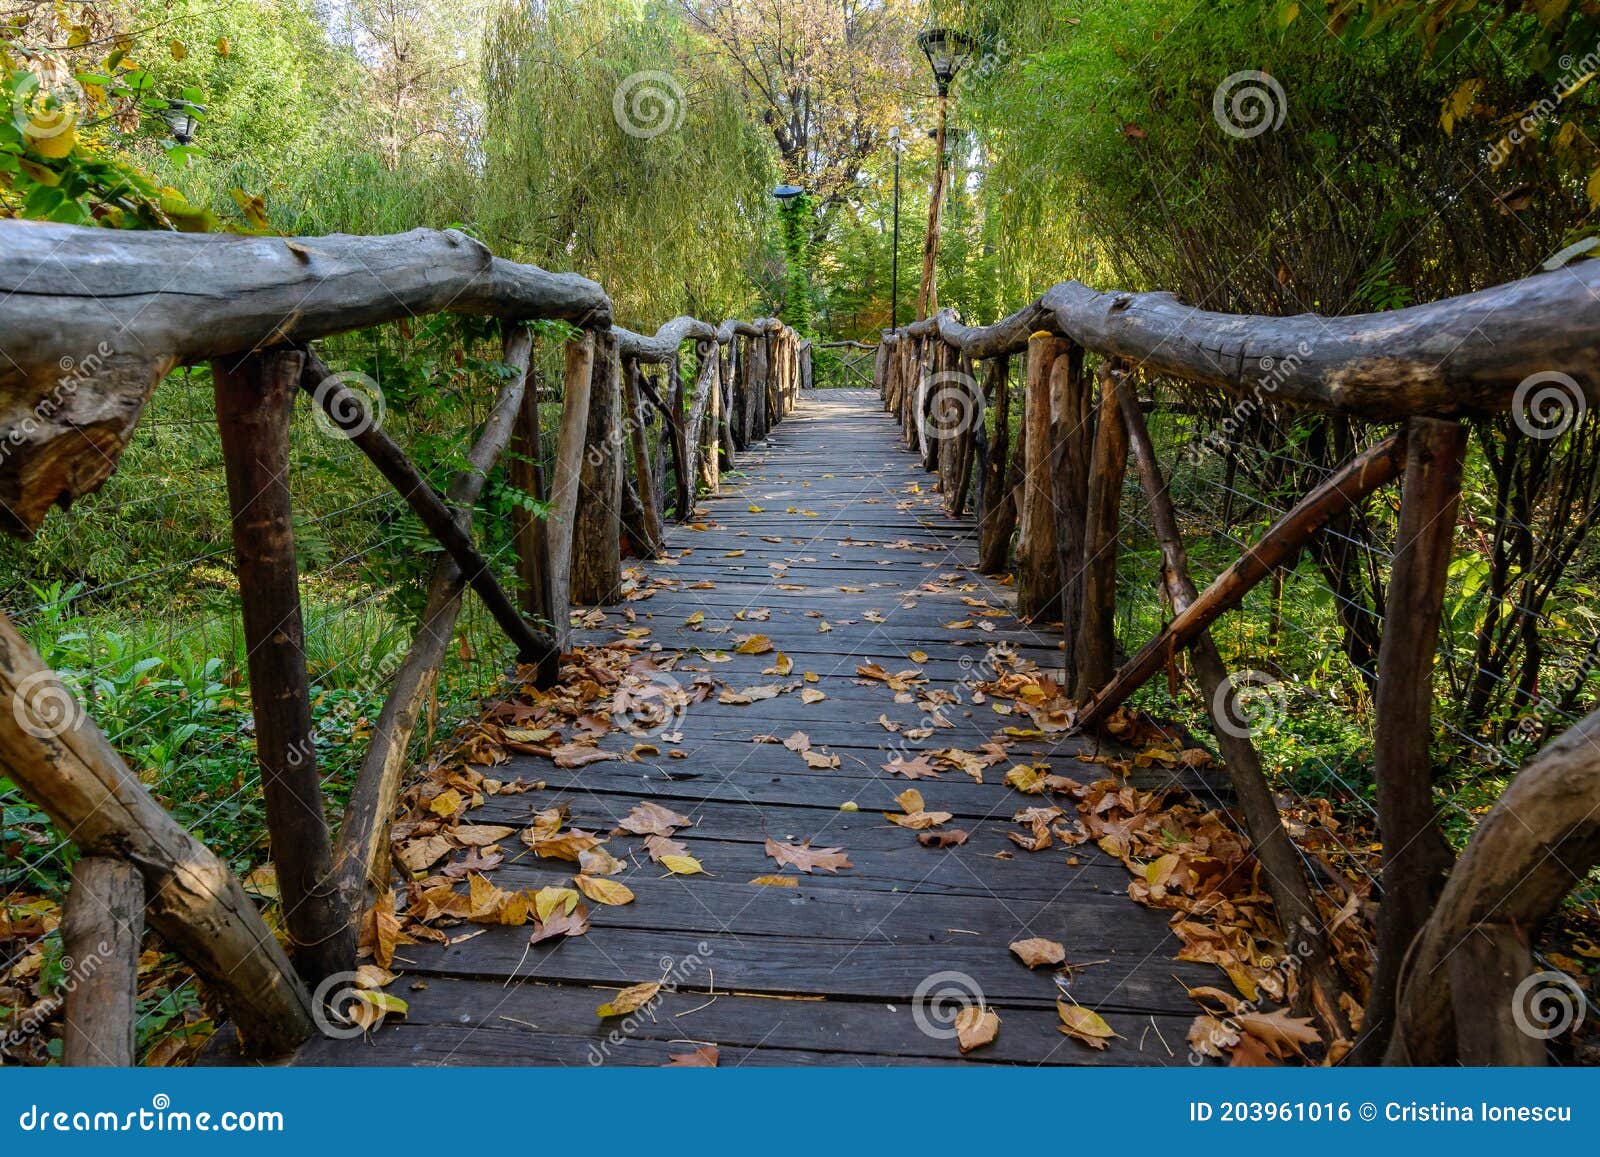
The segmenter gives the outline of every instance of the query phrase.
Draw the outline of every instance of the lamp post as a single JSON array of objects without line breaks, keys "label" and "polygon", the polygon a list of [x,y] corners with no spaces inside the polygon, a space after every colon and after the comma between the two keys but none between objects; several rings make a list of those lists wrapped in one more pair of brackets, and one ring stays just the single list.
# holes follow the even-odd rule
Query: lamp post
[{"label": "lamp post", "polygon": [[944,195],[946,130],[950,87],[974,49],[973,40],[962,33],[940,28],[931,28],[920,34],[916,40],[928,59],[936,80],[938,101],[937,126],[935,133],[936,163],[930,199],[928,228],[925,239],[922,277],[917,300],[916,315],[919,322],[938,309],[935,279],[939,236]]},{"label": "lamp post", "polygon": [[893,189],[892,263],[891,284],[891,330],[898,328],[898,260],[900,225],[900,161],[902,148],[901,133],[898,126],[892,126],[889,131],[890,147],[894,154]]},{"label": "lamp post", "polygon": [[801,332],[809,331],[809,319],[804,286],[801,282],[804,272],[804,260],[803,245],[800,238],[798,216],[799,200],[805,192],[799,185],[783,184],[772,190],[772,195],[779,201],[783,215],[786,265],[786,298],[783,312],[788,315],[784,320]]}]

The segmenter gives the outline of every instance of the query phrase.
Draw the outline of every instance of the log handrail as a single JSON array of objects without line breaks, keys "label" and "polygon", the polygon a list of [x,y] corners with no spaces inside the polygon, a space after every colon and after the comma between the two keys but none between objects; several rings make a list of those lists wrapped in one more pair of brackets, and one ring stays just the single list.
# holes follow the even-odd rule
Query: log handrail
[{"label": "log handrail", "polygon": [[1127,360],[1152,373],[1235,392],[1250,392],[1271,373],[1277,400],[1379,420],[1420,416],[1453,417],[1491,414],[1509,409],[1518,383],[1533,373],[1559,367],[1577,380],[1590,406],[1600,404],[1600,264],[1582,262],[1472,293],[1384,313],[1324,317],[1313,314],[1283,317],[1218,313],[1186,305],[1169,292],[1096,291],[1076,281],[1060,282],[1024,308],[988,326],[967,326],[951,308],[897,331],[915,339],[935,335],[976,361],[1024,351],[1030,335],[1045,330],[1101,355]]},{"label": "log handrail", "polygon": [[[1430,752],[1435,651],[1457,513],[1467,419],[1521,409],[1539,427],[1552,396],[1529,395],[1530,383],[1559,389],[1560,418],[1579,416],[1600,397],[1600,267],[1585,263],[1458,297],[1387,313],[1330,318],[1229,315],[1192,308],[1168,293],[1100,292],[1066,281],[992,325],[967,325],[951,308],[883,334],[874,363],[874,382],[910,450],[934,473],[948,514],[961,516],[974,473],[977,481],[980,570],[1014,573],[1020,614],[1063,623],[1064,687],[1079,731],[1104,728],[1133,694],[1189,650],[1252,844],[1272,880],[1273,901],[1304,971],[1301,1006],[1326,1027],[1331,1055],[1358,1063],[1388,1061],[1539,1063],[1544,1057],[1498,1015],[1463,1028],[1465,1013],[1527,973],[1527,922],[1550,914],[1564,880],[1545,880],[1536,904],[1517,892],[1490,897],[1483,879],[1495,872],[1487,850],[1455,860],[1435,820]],[[1359,978],[1341,976],[1254,747],[1226,715],[1237,689],[1208,630],[1258,583],[1294,560],[1332,521],[1353,515],[1376,489],[1401,481],[1400,515],[1378,665],[1374,771],[1387,896],[1377,909],[1379,951],[1365,1010],[1348,1016]],[[1202,592],[1190,581],[1176,514],[1157,465],[1134,387],[1142,374],[1242,397],[1233,413],[1248,416],[1268,405],[1294,406],[1404,427],[1376,437],[1297,501]],[[1130,449],[1154,515],[1172,619],[1115,668],[1117,502]],[[1592,825],[1569,829],[1547,808],[1533,833],[1483,825],[1476,839],[1527,865],[1552,841],[1570,840],[1585,867],[1594,862]],[[1600,814],[1600,779],[1541,756],[1522,776],[1545,775],[1592,814]],[[1010,449],[1009,360],[1027,357],[1019,442]],[[1470,935],[1473,943],[1454,960],[1439,937]],[[967,420],[951,423],[950,398],[973,397]],[[1098,357],[1098,402],[1083,364],[1087,354]],[[1408,953],[1421,943],[1426,972],[1408,971]],[[983,410],[991,397],[999,415],[991,439]],[[1489,910],[1503,898],[1513,909],[1510,922]],[[1431,1028],[1454,1007],[1454,1028]]]},{"label": "log handrail", "polygon": [[[656,531],[634,549],[660,550],[661,496],[645,435],[647,397],[676,441],[678,516],[688,518],[702,485],[718,486],[718,459],[765,435],[809,381],[811,346],[779,319],[672,319],[650,336],[613,326],[611,301],[595,281],[502,260],[462,232],[421,230],[385,237],[280,238],[128,232],[5,220],[0,233],[0,529],[26,538],[50,511],[98,488],[113,471],[158,382],[176,366],[211,361],[232,501],[236,564],[252,637],[252,708],[293,960],[280,949],[231,871],[163,811],[81,711],[68,732],[40,739],[23,711],[0,711],[0,765],[87,856],[70,908],[76,937],[96,901],[125,915],[116,968],[106,971],[102,1014],[86,1019],[69,1044],[69,1060],[131,1062],[130,972],[144,908],[151,924],[219,993],[246,1051],[271,1056],[292,1049],[314,1031],[307,985],[354,967],[356,931],[368,902],[388,881],[388,833],[413,737],[469,587],[483,600],[541,687],[554,683],[569,630],[569,596],[601,604],[619,594],[623,496],[648,503]],[[398,667],[336,837],[322,819],[287,486],[289,413],[301,391],[365,454],[443,548],[412,645]],[[502,321],[505,360],[512,372],[450,489],[441,496],[309,343],[341,333],[442,312],[486,315]],[[470,535],[473,506],[515,432],[537,454],[540,437],[530,372],[532,320],[568,321],[580,331],[566,342],[561,419],[547,488],[537,467],[520,471],[550,504],[545,524],[514,526],[522,600],[513,600]],[[0,615],[0,690],[70,702],[71,695]],[[698,360],[692,396],[657,394],[640,367],[677,367],[689,342]]]}]

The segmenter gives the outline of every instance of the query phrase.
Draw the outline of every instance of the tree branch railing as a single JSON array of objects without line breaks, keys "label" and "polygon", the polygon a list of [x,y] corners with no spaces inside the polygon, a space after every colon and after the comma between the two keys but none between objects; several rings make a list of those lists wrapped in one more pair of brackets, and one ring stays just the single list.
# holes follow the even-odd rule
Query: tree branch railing
[{"label": "tree branch railing", "polygon": [[[1543,1063],[1543,1046],[1517,1037],[1502,1015],[1464,1027],[1468,1009],[1509,1009],[1514,988],[1532,969],[1528,935],[1600,859],[1592,817],[1600,811],[1600,779],[1577,743],[1559,738],[1518,777],[1457,862],[1436,821],[1429,750],[1435,656],[1460,490],[1466,420],[1550,403],[1529,397],[1528,381],[1558,381],[1578,414],[1600,401],[1600,263],[1588,262],[1472,294],[1383,314],[1331,318],[1240,316],[1196,310],[1169,294],[1098,292],[1068,281],[991,326],[966,326],[952,309],[882,335],[873,379],[907,446],[938,479],[946,511],[959,517],[975,499],[980,569],[1015,572],[1019,613],[1063,624],[1063,681],[1079,730],[1102,729],[1133,694],[1189,650],[1252,847],[1263,867],[1286,941],[1303,965],[1300,1007],[1318,1018],[1328,1042],[1342,1041],[1353,1061]],[[1351,1029],[1351,989],[1336,967],[1307,868],[1290,842],[1254,744],[1225,717],[1232,680],[1209,630],[1252,590],[1375,492],[1398,480],[1402,483],[1389,603],[1379,648],[1374,751],[1378,822],[1385,850],[1376,962],[1358,1034]],[[1220,392],[1248,414],[1274,402],[1399,427],[1351,456],[1284,512],[1202,591],[1191,581],[1172,497],[1155,456],[1134,387],[1141,373]],[[1116,562],[1123,480],[1130,453],[1153,520],[1171,618],[1118,664]],[[1010,418],[1013,368],[1023,358],[1022,411],[1014,448]],[[1464,936],[1480,947],[1467,955],[1494,967],[1459,966],[1450,951]],[[1547,853],[1562,871],[1538,870]],[[1575,733],[1595,730],[1592,716]]]},{"label": "tree branch railing", "polygon": [[[116,922],[104,942],[116,948],[92,989],[94,1014],[75,1015],[64,1054],[71,1063],[132,1063],[132,983],[145,918],[219,995],[246,1055],[282,1055],[313,1034],[311,987],[355,966],[357,931],[371,896],[390,880],[388,831],[414,739],[470,587],[542,687],[553,685],[570,636],[569,604],[604,605],[620,597],[622,551],[650,558],[661,550],[670,476],[673,518],[689,521],[701,491],[718,489],[721,465],[761,440],[793,407],[810,376],[811,347],[780,321],[674,319],[650,337],[612,326],[612,302],[595,281],[501,260],[463,233],[424,231],[385,237],[277,238],[130,232],[8,221],[0,228],[0,529],[21,537],[110,478],[158,383],[176,367],[211,362],[226,473],[267,826],[292,950],[286,955],[228,867],[167,814],[6,617],[0,614],[0,683],[13,709],[0,712],[0,766],[83,853],[67,902],[66,935]],[[327,817],[317,763],[288,476],[288,419],[300,392],[372,463],[442,548],[410,647],[397,668],[339,826]],[[445,312],[499,318],[508,378],[446,493],[436,491],[360,394],[309,347],[316,339]],[[510,479],[549,514],[512,516],[518,592],[508,591],[472,537],[473,510],[491,472],[514,443]],[[530,366],[533,321],[563,321],[577,329],[565,342],[561,408],[548,477]],[[682,376],[683,345],[693,342],[693,378]]]}]

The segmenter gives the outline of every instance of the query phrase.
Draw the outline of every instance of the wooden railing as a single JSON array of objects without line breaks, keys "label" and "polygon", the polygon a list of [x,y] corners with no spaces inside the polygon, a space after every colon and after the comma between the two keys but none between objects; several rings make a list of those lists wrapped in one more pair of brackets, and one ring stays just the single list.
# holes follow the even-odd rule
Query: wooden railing
[{"label": "wooden railing", "polygon": [[[1554,374],[1574,385],[1565,402],[1578,416],[1600,396],[1600,263],[1586,262],[1482,292],[1385,314],[1350,317],[1247,317],[1204,312],[1164,294],[1101,293],[1067,282],[992,326],[967,326],[951,310],[884,335],[875,364],[876,385],[926,469],[937,472],[947,511],[958,515],[975,506],[983,571],[1014,571],[1020,612],[1063,623],[1064,681],[1081,731],[1098,728],[1181,649],[1188,649],[1237,802],[1290,948],[1302,963],[1301,1006],[1320,1020],[1327,1041],[1354,1042],[1353,1061],[1540,1063],[1544,1047],[1512,1024],[1512,989],[1532,970],[1530,935],[1600,858],[1593,816],[1600,807],[1600,746],[1557,739],[1504,794],[1457,863],[1436,821],[1430,752],[1434,662],[1470,417],[1531,405],[1526,382]],[[1349,986],[1334,958],[1305,864],[1288,835],[1251,738],[1224,718],[1230,676],[1209,629],[1260,581],[1366,496],[1399,479],[1398,529],[1377,668],[1373,765],[1384,854],[1377,959],[1358,1033],[1347,1014]],[[1202,592],[1191,579],[1177,517],[1146,424],[1140,381],[1162,377],[1223,391],[1250,407],[1283,402],[1400,426],[1345,462],[1291,507]],[[1130,452],[1160,550],[1171,620],[1118,666],[1114,624],[1120,505]],[[1019,445],[1009,446],[1013,359],[1026,357]],[[1560,786],[1558,799],[1539,798],[1533,782]],[[1600,726],[1599,714],[1573,729],[1585,735]]]},{"label": "wooden railing", "polygon": [[[79,849],[64,935],[111,947],[91,978],[68,995],[64,1054],[69,1063],[133,1063],[133,990],[145,918],[220,997],[246,1054],[281,1055],[312,1035],[311,986],[355,966],[357,932],[371,890],[388,886],[388,834],[411,744],[470,586],[544,687],[554,683],[569,636],[569,604],[610,604],[622,593],[622,550],[650,558],[662,549],[664,518],[690,519],[699,492],[717,490],[720,460],[732,462],[791,410],[810,375],[810,346],[780,321],[671,321],[650,338],[613,326],[611,301],[594,281],[500,260],[462,233],[423,231],[388,237],[257,238],[128,232],[0,221],[0,527],[28,536],[52,509],[93,491],[111,475],[153,391],[174,367],[210,361],[225,465],[264,804],[291,955],[284,952],[226,864],[168,815],[7,618],[0,618],[0,765]],[[305,393],[398,492],[445,552],[429,579],[425,611],[383,706],[335,838],[324,803],[317,766],[288,479],[289,420],[298,393]],[[346,382],[309,345],[319,338],[442,312],[498,317],[510,376],[447,491],[439,494]],[[514,442],[511,482],[551,511],[544,521],[521,512],[513,529],[520,591],[508,592],[472,539],[473,509],[491,470]],[[543,478],[544,441],[529,375],[534,320],[570,322],[552,476]],[[670,448],[671,507],[653,448],[653,436]],[[694,341],[694,373],[685,376],[681,347]]]}]

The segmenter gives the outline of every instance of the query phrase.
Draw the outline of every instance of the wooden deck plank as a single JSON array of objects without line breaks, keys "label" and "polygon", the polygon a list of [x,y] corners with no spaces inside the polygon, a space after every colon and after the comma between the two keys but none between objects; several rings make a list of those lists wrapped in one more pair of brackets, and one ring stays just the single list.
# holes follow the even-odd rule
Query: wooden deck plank
[{"label": "wooden deck plank", "polygon": [[[631,630],[639,648],[680,655],[670,675],[682,685],[709,677],[720,689],[782,684],[793,689],[750,705],[696,702],[638,753],[640,738],[615,729],[600,744],[626,758],[565,770],[540,757],[515,756],[492,774],[542,787],[488,798],[470,820],[522,827],[538,809],[566,805],[573,826],[605,834],[639,801],[657,799],[695,821],[676,834],[708,874],[668,876],[633,836],[614,836],[606,846],[628,864],[617,876],[637,897],[621,908],[591,905],[589,934],[530,946],[526,928],[461,926],[454,944],[419,943],[398,950],[394,991],[411,1009],[364,1040],[314,1040],[296,1058],[300,1064],[660,1064],[702,1042],[719,1044],[722,1064],[1189,1064],[1184,1037],[1195,1010],[1183,986],[1216,982],[1216,969],[1181,962],[1166,916],[1129,900],[1127,868],[1090,844],[1029,854],[1007,840],[1015,811],[1052,801],[1010,790],[1002,780],[1011,763],[1037,760],[1083,783],[1107,776],[1093,739],[1042,734],[1018,740],[980,784],[955,769],[914,784],[882,769],[891,756],[957,747],[970,752],[1005,727],[1032,724],[972,696],[997,643],[1050,671],[1061,659],[1056,627],[1018,622],[1010,585],[975,573],[975,525],[943,516],[932,478],[899,445],[897,425],[866,391],[812,392],[702,505],[695,524],[670,528],[667,559],[629,566],[637,597],[588,617],[577,640],[602,645]],[[1033,936],[1061,941],[1075,966],[1066,995],[1102,1012],[1122,1037],[1098,1053],[1058,1032],[1058,976],[1025,968],[1007,946]],[[998,1041],[964,1058],[939,1023],[925,1031],[918,989],[951,982],[1001,1015]],[[843,847],[854,866],[778,888],[749,882],[781,871],[763,848],[768,838]],[[931,850],[883,817],[912,785],[970,835],[963,847]],[[617,1037],[594,1010],[618,988],[668,976],[675,987]],[[506,890],[568,884],[573,865],[539,858],[507,840],[507,860],[491,877]],[[811,770],[796,753],[754,737],[798,732],[842,760],[839,769]],[[774,654],[706,658],[758,633],[795,662],[790,676],[770,675]],[[1200,774],[1154,766],[1129,775],[1138,786],[1212,790]],[[871,661],[893,672],[916,666],[926,680],[907,698],[855,671]],[[956,692],[930,736],[908,741],[902,733],[932,718],[916,694]],[[802,703],[802,685],[827,697]]]}]

